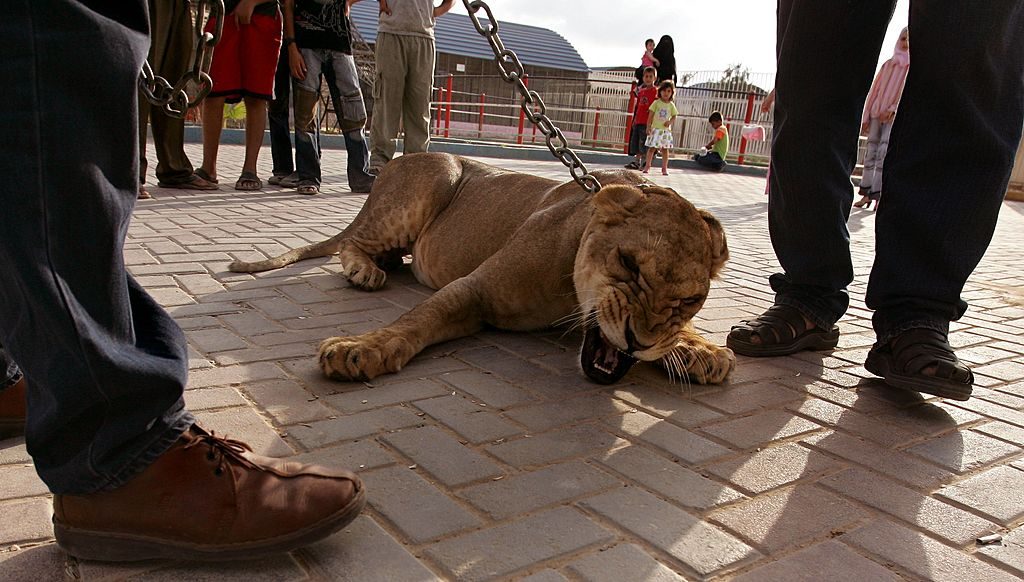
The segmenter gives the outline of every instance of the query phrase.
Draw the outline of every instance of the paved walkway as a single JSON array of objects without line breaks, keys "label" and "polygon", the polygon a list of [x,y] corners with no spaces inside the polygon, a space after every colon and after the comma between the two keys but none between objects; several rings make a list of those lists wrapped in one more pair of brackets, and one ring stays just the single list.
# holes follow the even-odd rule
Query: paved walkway
[{"label": "paved walkway", "polygon": [[[188,331],[193,371],[185,400],[207,426],[253,444],[262,453],[342,464],[358,470],[369,486],[370,506],[350,527],[312,548],[252,562],[212,566],[164,562],[116,565],[71,561],[53,545],[46,491],[35,475],[21,440],[0,441],[0,580],[290,580],[321,579],[367,581],[526,579],[536,582],[567,580],[1015,580],[1024,571],[1024,433],[1024,276],[1019,268],[1024,241],[1024,203],[1005,203],[993,246],[964,293],[973,305],[952,338],[977,375],[976,397],[965,403],[944,402],[891,391],[860,367],[873,337],[862,299],[873,249],[873,213],[855,210],[851,220],[857,275],[839,349],[829,355],[809,354],[765,360],[741,359],[728,386],[674,386],[652,366],[640,365],[613,388],[591,384],[576,370],[578,336],[489,332],[431,348],[400,373],[365,383],[336,383],[322,378],[314,363],[316,344],[326,336],[370,331],[388,322],[430,294],[407,273],[392,277],[386,289],[370,294],[347,289],[335,260],[312,260],[256,277],[225,272],[230,259],[255,259],[334,234],[355,216],[365,197],[344,190],[343,154],[329,150],[325,194],[314,198],[270,188],[260,193],[236,193],[229,186],[240,166],[241,148],[227,145],[223,153],[223,190],[209,194],[152,189],[156,199],[139,203],[125,252],[130,268]],[[764,278],[776,268],[766,229],[763,178],[681,171],[652,177],[714,212],[725,224],[733,258],[698,318],[698,327],[719,343],[732,323],[763,310],[771,299]],[[567,173],[558,163],[491,160],[498,165],[564,179]],[[981,546],[976,537],[1001,533],[1002,543]]]}]

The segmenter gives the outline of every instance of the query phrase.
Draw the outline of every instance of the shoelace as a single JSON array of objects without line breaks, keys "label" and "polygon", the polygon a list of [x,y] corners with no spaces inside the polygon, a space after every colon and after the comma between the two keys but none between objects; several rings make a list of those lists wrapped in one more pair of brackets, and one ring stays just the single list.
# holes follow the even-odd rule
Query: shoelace
[{"label": "shoelace", "polygon": [[185,445],[184,450],[203,444],[208,446],[207,458],[212,461],[217,460],[216,475],[221,475],[225,471],[228,458],[251,470],[257,470],[261,468],[243,456],[246,451],[251,452],[252,448],[245,442],[216,436],[214,432],[207,433],[195,431],[195,440]]}]

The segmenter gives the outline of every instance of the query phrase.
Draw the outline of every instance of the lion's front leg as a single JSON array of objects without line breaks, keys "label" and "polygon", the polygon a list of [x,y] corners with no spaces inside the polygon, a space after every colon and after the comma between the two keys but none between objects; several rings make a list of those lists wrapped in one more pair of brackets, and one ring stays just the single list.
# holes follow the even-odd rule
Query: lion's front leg
[{"label": "lion's front leg", "polygon": [[451,283],[389,325],[381,329],[357,336],[328,338],[321,343],[319,350],[319,365],[326,376],[338,380],[368,380],[380,375],[399,371],[417,354],[429,345],[475,333],[483,327],[478,292],[465,277]]},{"label": "lion's front leg", "polygon": [[660,360],[663,367],[672,375],[678,377],[688,377],[691,381],[701,384],[715,384],[723,382],[735,367],[736,358],[731,349],[713,344],[702,337],[688,324],[684,330],[675,348]]}]

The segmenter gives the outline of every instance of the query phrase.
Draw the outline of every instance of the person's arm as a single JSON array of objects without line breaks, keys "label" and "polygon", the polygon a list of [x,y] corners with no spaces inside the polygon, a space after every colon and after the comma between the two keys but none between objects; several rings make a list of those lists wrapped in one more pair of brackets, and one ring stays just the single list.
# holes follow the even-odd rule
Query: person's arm
[{"label": "person's arm", "polygon": [[284,22],[285,40],[288,44],[287,48],[290,72],[292,76],[299,80],[304,80],[306,73],[306,65],[296,42],[295,41],[294,8],[295,0],[284,0]]},{"label": "person's arm", "polygon": [[450,11],[454,4],[454,0],[443,0],[440,5],[433,8],[433,16],[435,19],[445,14]]},{"label": "person's arm", "polygon": [[651,59],[655,66],[660,66],[660,61],[653,55],[653,51],[651,50],[645,50],[646,56]]},{"label": "person's arm", "polygon": [[767,113],[771,108],[774,103],[776,97],[776,93],[774,87],[767,95],[762,102],[760,109],[762,113]]},{"label": "person's arm", "polygon": [[379,0],[379,9],[380,13],[385,13],[383,14],[391,15],[391,10],[387,0]]},{"label": "person's arm", "polygon": [[346,0],[345,7],[345,15],[348,16],[350,15],[350,10],[351,6],[361,1],[362,0]]}]

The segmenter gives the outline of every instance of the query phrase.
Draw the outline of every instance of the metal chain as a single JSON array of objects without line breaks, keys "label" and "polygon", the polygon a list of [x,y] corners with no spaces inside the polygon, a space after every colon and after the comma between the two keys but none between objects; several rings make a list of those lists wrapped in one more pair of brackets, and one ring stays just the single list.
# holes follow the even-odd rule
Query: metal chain
[{"label": "metal chain", "polygon": [[[139,78],[139,87],[146,99],[155,106],[163,109],[166,114],[176,117],[183,117],[187,109],[194,107],[208,95],[213,85],[212,80],[208,74],[213,48],[221,38],[224,16],[224,0],[198,0],[193,28],[196,41],[192,69],[185,72],[173,87],[165,78],[155,75],[148,60],[144,62]],[[206,18],[215,19],[215,31],[211,33],[203,31]],[[193,4],[192,0],[186,0],[190,10]]]},{"label": "metal chain", "polygon": [[[545,104],[537,92],[529,89],[524,81],[525,72],[522,64],[515,52],[505,47],[498,35],[498,22],[494,17],[490,7],[482,0],[462,0],[476,30],[487,39],[495,56],[499,72],[505,81],[515,85],[522,98],[521,107],[525,115],[541,132],[545,136],[546,144],[553,155],[569,168],[572,177],[586,192],[595,193],[601,188],[600,182],[588,172],[582,161],[570,147],[561,130],[557,128],[546,114]],[[482,9],[486,14],[488,24],[484,25],[477,16],[477,12]]]}]

